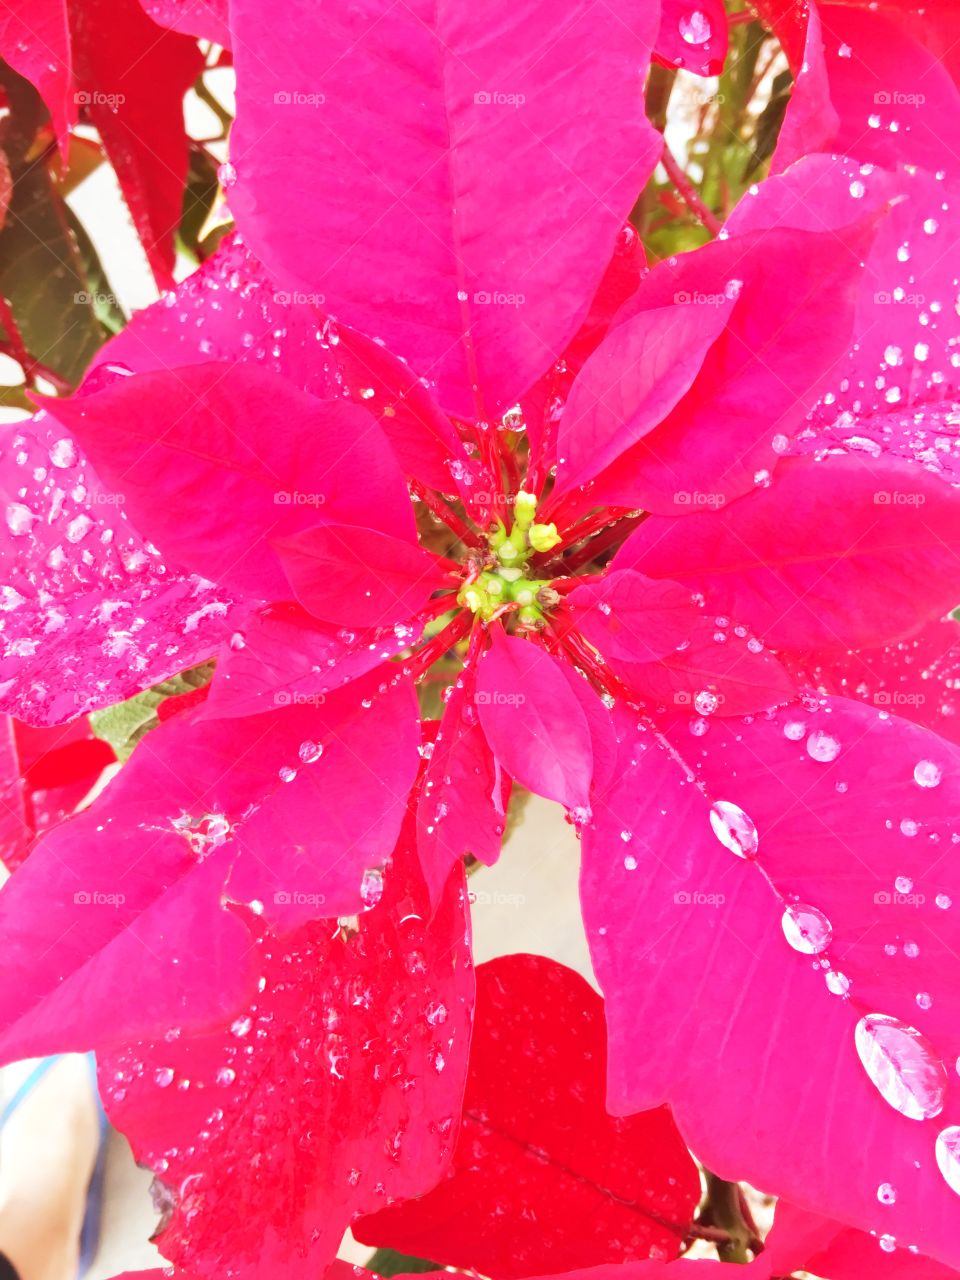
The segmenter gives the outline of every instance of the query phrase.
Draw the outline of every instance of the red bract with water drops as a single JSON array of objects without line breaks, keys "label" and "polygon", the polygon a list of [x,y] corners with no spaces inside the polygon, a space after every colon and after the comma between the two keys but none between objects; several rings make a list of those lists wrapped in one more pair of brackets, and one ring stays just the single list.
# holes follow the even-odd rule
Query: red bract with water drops
[{"label": "red bract with water drops", "polygon": [[[0,900],[5,962],[0,1049],[6,1058],[95,1047],[107,1110],[156,1179],[160,1248],[182,1276],[291,1279],[336,1268],[344,1233],[439,1263],[510,1280],[533,1276],[683,1276],[734,1261],[767,1278],[798,1269],[936,1280],[960,1267],[960,1026],[958,656],[958,255],[949,232],[956,192],[939,129],[956,93],[939,26],[857,7],[760,5],[797,76],[776,150],[757,133],[751,170],[773,166],[735,205],[703,147],[699,191],[663,142],[674,69],[725,77],[709,107],[741,141],[762,113],[724,100],[768,81],[762,27],[720,6],[502,4],[267,8],[260,0],[146,4],[159,49],[196,51],[194,34],[233,50],[238,112],[210,219],[235,226],[194,241],[203,262],[105,345],[73,395],[34,385],[38,413],[9,427],[0,462],[7,530],[0,602],[0,699],[36,759],[6,764],[11,795],[57,785],[56,812],[18,813],[3,847],[20,855],[24,827],[40,833]],[[554,960],[518,954],[481,967],[476,1014],[464,868],[484,880],[525,791],[559,805],[581,843],[580,903],[597,992]],[[505,926],[512,948],[552,949],[520,911]],[[111,752],[90,746],[90,727],[125,763],[94,799],[85,795]],[[765,1253],[766,1208],[738,1179],[782,1198]],[[691,228],[655,171],[658,158],[702,228]],[[49,97],[55,90],[27,54],[19,65]],[[503,861],[523,857],[525,819]]]}]

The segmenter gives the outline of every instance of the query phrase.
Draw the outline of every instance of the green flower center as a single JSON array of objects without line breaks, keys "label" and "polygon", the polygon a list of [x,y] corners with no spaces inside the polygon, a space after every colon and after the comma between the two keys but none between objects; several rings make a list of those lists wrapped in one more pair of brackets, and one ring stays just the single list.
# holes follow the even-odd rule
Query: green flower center
[{"label": "green flower center", "polygon": [[489,537],[489,551],[461,588],[457,598],[460,605],[487,622],[504,612],[516,613],[519,623],[528,626],[542,626],[545,620],[545,611],[558,601],[548,579],[539,579],[530,575],[528,561],[535,552],[548,552],[562,542],[555,525],[536,522],[536,497],[523,491],[517,495],[511,530],[499,521]]}]

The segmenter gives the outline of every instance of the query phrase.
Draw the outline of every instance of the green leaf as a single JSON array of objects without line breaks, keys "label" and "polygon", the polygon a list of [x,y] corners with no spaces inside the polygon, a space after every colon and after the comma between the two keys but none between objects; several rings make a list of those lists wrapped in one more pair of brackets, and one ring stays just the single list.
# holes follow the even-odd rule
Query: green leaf
[{"label": "green leaf", "polygon": [[440,1264],[413,1256],[403,1254],[393,1250],[380,1248],[374,1252],[366,1264],[367,1269],[383,1277],[392,1277],[399,1274],[410,1273],[425,1273],[444,1269]]},{"label": "green leaf", "polygon": [[202,231],[216,200],[218,191],[218,179],[216,163],[205,150],[194,144],[190,151],[187,181],[184,192],[182,217],[178,231],[178,247],[194,261],[200,261],[202,257],[200,249]]},{"label": "green leaf", "polygon": [[140,693],[121,703],[90,714],[90,723],[95,735],[109,743],[122,763],[126,761],[141,738],[158,724],[157,707],[166,698],[193,691],[206,685],[212,677],[214,664],[212,660],[187,670]]},{"label": "green leaf", "polygon": [[13,193],[0,238],[0,293],[8,302],[28,353],[71,386],[76,383],[106,337],[97,319],[77,243],[69,224],[66,205],[50,173],[46,151],[34,156],[32,148],[46,113],[37,92],[5,64],[0,62],[0,84],[6,93],[11,109],[0,125],[0,144],[7,158],[13,180]]}]

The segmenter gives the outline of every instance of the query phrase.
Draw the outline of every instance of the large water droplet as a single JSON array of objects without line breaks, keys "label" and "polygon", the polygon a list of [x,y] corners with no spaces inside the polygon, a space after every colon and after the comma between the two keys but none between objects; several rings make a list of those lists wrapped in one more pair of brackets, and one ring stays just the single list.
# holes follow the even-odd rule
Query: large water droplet
[{"label": "large water droplet", "polygon": [[942,776],[942,769],[932,760],[920,760],[914,768],[914,781],[922,788],[934,788],[940,783]]},{"label": "large water droplet", "polygon": [[706,14],[699,10],[694,10],[688,14],[681,16],[678,24],[679,32],[685,43],[692,45],[701,45],[705,43],[711,38],[712,32],[711,24]]},{"label": "large water droplet", "polygon": [[732,802],[718,799],[710,808],[710,823],[715,835],[722,845],[739,857],[750,859],[756,854],[758,846],[758,835],[756,827],[751,818],[738,806]]},{"label": "large water droplet", "polygon": [[943,1107],[947,1081],[946,1071],[929,1041],[916,1029],[891,1016],[880,1014],[868,1014],[861,1018],[855,1029],[856,1049],[868,1077],[888,1104],[905,1117],[919,1121],[938,1115]]},{"label": "large water droplet", "polygon": [[787,941],[794,950],[804,954],[818,954],[826,950],[832,940],[832,927],[830,921],[818,908],[802,903],[787,905],[782,916],[782,928]]},{"label": "large water droplet", "polygon": [[935,1156],[938,1168],[949,1188],[960,1196],[960,1126],[953,1125],[944,1129],[939,1133],[935,1145]]},{"label": "large water droplet", "polygon": [[371,868],[364,871],[361,883],[360,894],[364,906],[368,909],[378,905],[383,893],[383,875],[381,869]]},{"label": "large water droplet", "polygon": [[810,757],[817,761],[827,763],[835,760],[841,750],[839,740],[822,730],[813,730],[806,740],[806,750]]}]

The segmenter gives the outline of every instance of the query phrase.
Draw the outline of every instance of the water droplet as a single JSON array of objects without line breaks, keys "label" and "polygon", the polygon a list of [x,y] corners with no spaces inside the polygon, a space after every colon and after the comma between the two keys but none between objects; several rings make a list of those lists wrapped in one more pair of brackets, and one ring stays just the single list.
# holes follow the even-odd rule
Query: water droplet
[{"label": "water droplet", "polygon": [[33,515],[29,508],[21,503],[11,502],[6,509],[6,522],[10,532],[16,536],[21,536],[29,533],[32,525]]},{"label": "water droplet", "polygon": [[719,704],[719,700],[715,694],[706,690],[698,692],[694,698],[694,705],[697,712],[701,715],[710,715],[716,710]]},{"label": "water droplet", "polygon": [[942,768],[933,761],[925,759],[918,762],[914,769],[914,781],[922,788],[934,788],[940,783],[942,776]]},{"label": "water droplet", "polygon": [[947,1078],[943,1064],[937,1057],[930,1042],[916,1029],[888,1015],[868,1014],[861,1018],[855,1029],[855,1043],[858,1055],[869,1078],[886,1102],[902,1115],[918,1121],[938,1115],[943,1107]]},{"label": "water droplet", "polygon": [[896,1248],[896,1238],[889,1234],[884,1234],[879,1239],[879,1246],[884,1252],[891,1253],[895,1252]]},{"label": "water droplet", "polygon": [[895,887],[897,892],[901,894],[908,894],[912,892],[914,885],[913,880],[907,876],[898,876],[895,880]]},{"label": "water droplet", "polygon": [[920,1009],[926,1011],[932,1007],[933,1001],[929,992],[924,991],[917,993],[915,999],[917,1004]]},{"label": "water droplet", "polygon": [[884,1182],[877,1188],[877,1198],[880,1203],[886,1205],[891,1205],[895,1203],[897,1198],[897,1193],[895,1188],[888,1182]]},{"label": "water droplet", "polygon": [[788,740],[795,741],[799,741],[804,735],[806,731],[805,725],[802,722],[791,721],[784,723],[783,730],[783,734]]},{"label": "water droplet", "polygon": [[314,763],[319,759],[323,753],[323,748],[321,744],[311,740],[306,740],[300,744],[298,753],[300,760],[304,763]]},{"label": "water droplet", "polygon": [[802,903],[787,905],[782,916],[782,928],[788,944],[795,950],[804,954],[818,954],[826,950],[832,938],[832,927],[829,920],[818,908]]},{"label": "water droplet", "polygon": [[851,984],[849,978],[841,972],[832,970],[827,970],[824,975],[825,983],[830,993],[841,997],[846,996],[849,991]]},{"label": "water droplet", "polygon": [[229,646],[232,650],[239,651],[246,647],[246,639],[244,633],[240,631],[236,631],[231,636],[229,642]]},{"label": "water droplet", "polygon": [[699,10],[693,10],[691,13],[681,16],[678,25],[680,34],[685,43],[692,45],[702,45],[711,39],[712,29],[708,16]]},{"label": "water droplet", "polygon": [[849,192],[852,197],[856,199],[859,199],[863,197],[865,193],[865,186],[860,180],[854,180],[849,185]]},{"label": "water droplet", "polygon": [[223,1087],[227,1087],[235,1081],[236,1077],[236,1071],[229,1067],[223,1067],[218,1070],[216,1078],[217,1084]]},{"label": "water droplet", "polygon": [[74,443],[68,436],[57,440],[50,448],[49,455],[52,464],[58,468],[67,469],[76,463],[78,454]]},{"label": "water droplet", "polygon": [[951,1190],[960,1195],[960,1126],[955,1125],[944,1128],[938,1135],[935,1145],[935,1156],[938,1169]]},{"label": "water droplet", "polygon": [[253,1024],[251,1017],[246,1015],[238,1018],[232,1023],[230,1029],[232,1034],[238,1038],[242,1038],[249,1034]]},{"label": "water droplet", "polygon": [[383,893],[383,872],[375,867],[364,871],[361,882],[360,895],[364,906],[368,909],[378,905]]},{"label": "water droplet", "polygon": [[943,910],[949,909],[952,905],[952,899],[948,894],[940,892],[935,896],[935,903],[937,907]]},{"label": "water droplet", "polygon": [[807,737],[806,749],[809,756],[814,760],[825,763],[832,762],[838,755],[841,749],[839,740],[822,730],[815,730]]},{"label": "water droplet", "polygon": [[161,1067],[156,1070],[154,1076],[155,1083],[161,1088],[167,1088],[173,1081],[175,1076],[174,1069],[167,1067]]},{"label": "water droplet", "polygon": [[624,857],[623,862],[624,868],[629,871],[633,871],[637,869],[638,861],[636,857],[628,854]]},{"label": "water droplet", "polygon": [[233,163],[227,161],[219,166],[217,172],[218,180],[222,188],[226,189],[232,186],[236,183],[238,176],[237,169]]},{"label": "water droplet", "polygon": [[715,835],[722,845],[739,857],[750,859],[756,854],[758,846],[758,835],[756,827],[751,818],[738,806],[732,802],[718,799],[710,808],[710,823]]}]

